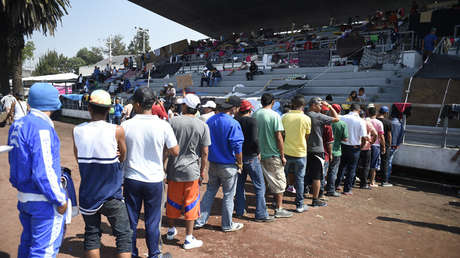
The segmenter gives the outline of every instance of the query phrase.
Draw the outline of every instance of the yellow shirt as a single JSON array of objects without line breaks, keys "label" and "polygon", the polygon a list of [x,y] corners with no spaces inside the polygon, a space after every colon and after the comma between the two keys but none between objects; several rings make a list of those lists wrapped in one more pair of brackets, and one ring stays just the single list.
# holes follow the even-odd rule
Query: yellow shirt
[{"label": "yellow shirt", "polygon": [[311,119],[300,110],[292,110],[282,116],[282,121],[285,132],[284,149],[284,153],[289,156],[296,157],[305,157],[307,154],[307,144],[305,136],[310,134],[311,130]]}]

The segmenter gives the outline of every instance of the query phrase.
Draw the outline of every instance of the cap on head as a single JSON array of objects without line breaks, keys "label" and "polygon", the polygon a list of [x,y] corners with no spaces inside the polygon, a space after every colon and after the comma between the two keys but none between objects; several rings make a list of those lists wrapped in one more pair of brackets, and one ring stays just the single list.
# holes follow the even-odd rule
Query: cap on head
[{"label": "cap on head", "polygon": [[109,93],[107,91],[103,90],[96,90],[91,93],[89,101],[90,104],[102,107],[110,107],[111,105],[111,97]]},{"label": "cap on head", "polygon": [[206,108],[214,108],[212,109],[216,108],[216,103],[214,101],[210,100],[208,101],[201,107]]},{"label": "cap on head", "polygon": [[242,112],[247,111],[251,109],[253,109],[253,107],[251,103],[252,102],[250,102],[247,100],[242,100],[240,106],[240,111]]},{"label": "cap on head", "polygon": [[48,83],[36,83],[29,89],[29,95],[28,102],[31,108],[37,109],[41,111],[55,111],[61,109],[61,103],[59,99],[59,92],[55,87]]},{"label": "cap on head", "polygon": [[381,106],[379,112],[379,113],[384,114],[389,112],[389,108],[386,106]]},{"label": "cap on head", "polygon": [[322,99],[319,97],[312,97],[309,102],[309,105],[316,104],[321,104]]},{"label": "cap on head", "polygon": [[234,107],[239,107],[241,103],[241,99],[239,97],[235,96],[230,96],[230,97],[225,99],[221,99],[218,104],[219,104],[222,109],[228,109]]},{"label": "cap on head", "polygon": [[340,113],[342,109],[340,105],[338,104],[332,104],[332,108],[338,113]]},{"label": "cap on head", "polygon": [[193,94],[187,94],[184,98],[178,99],[177,102],[179,104],[184,104],[188,106],[190,108],[194,109],[198,109],[201,103],[200,99],[197,95]]}]

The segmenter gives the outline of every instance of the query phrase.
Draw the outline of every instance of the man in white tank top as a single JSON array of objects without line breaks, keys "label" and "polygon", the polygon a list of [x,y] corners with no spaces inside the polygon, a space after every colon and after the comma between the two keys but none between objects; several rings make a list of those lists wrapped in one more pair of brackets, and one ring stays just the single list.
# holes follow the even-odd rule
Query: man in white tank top
[{"label": "man in white tank top", "polygon": [[16,93],[14,97],[15,97],[15,101],[11,104],[11,107],[9,116],[15,121],[20,119],[26,115],[28,114],[29,108],[27,104],[24,100],[24,96],[21,94]]},{"label": "man in white tank top", "polygon": [[86,257],[100,257],[100,236],[101,215],[106,216],[112,227],[116,240],[118,257],[131,257],[132,245],[132,233],[127,212],[122,193],[123,174],[120,168],[120,162],[125,161],[126,153],[125,133],[121,126],[107,123],[106,119],[111,105],[111,98],[109,93],[103,90],[96,90],[91,93],[88,107],[91,117],[91,122],[78,125],[74,129],[74,153],[78,162],[81,178],[79,193],[80,212],[82,213],[85,223],[85,232],[84,247]]}]

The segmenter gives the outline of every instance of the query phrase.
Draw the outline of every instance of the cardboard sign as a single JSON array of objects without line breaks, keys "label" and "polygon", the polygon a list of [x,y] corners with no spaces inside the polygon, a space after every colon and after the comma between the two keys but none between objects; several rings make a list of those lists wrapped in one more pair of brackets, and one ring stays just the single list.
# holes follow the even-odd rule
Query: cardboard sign
[{"label": "cardboard sign", "polygon": [[184,89],[188,87],[193,86],[192,74],[186,74],[186,75],[176,76],[177,82],[177,87],[180,88]]}]

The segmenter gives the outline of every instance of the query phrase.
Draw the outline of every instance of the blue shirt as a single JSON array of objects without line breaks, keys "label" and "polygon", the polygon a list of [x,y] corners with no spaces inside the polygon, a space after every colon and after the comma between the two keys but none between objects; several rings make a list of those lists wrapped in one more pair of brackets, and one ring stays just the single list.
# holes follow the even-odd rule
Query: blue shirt
[{"label": "blue shirt", "polygon": [[236,162],[235,154],[242,153],[242,148],[244,140],[244,136],[241,127],[239,123],[229,115],[224,113],[220,113],[211,117],[206,121],[209,127],[211,140],[211,145],[209,148],[209,155],[208,160],[215,163],[224,164],[235,164]]},{"label": "blue shirt", "polygon": [[114,116],[117,117],[121,117],[122,115],[123,108],[121,104],[115,104],[114,109]]},{"label": "blue shirt", "polygon": [[426,35],[424,39],[424,50],[431,51],[433,51],[435,47],[435,41],[437,40],[437,36],[431,33],[427,35]]}]

